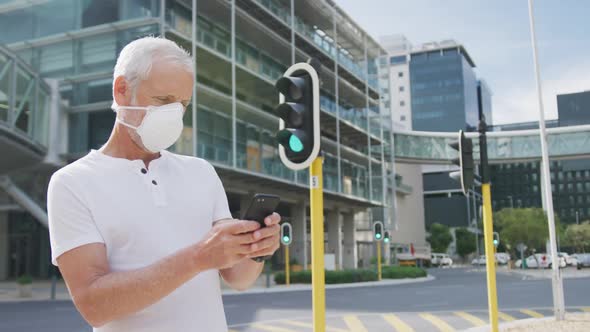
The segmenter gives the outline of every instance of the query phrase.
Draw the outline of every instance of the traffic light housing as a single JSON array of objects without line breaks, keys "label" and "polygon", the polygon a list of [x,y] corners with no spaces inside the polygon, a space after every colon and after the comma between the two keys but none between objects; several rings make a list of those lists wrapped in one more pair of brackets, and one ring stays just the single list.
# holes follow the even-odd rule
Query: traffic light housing
[{"label": "traffic light housing", "polygon": [[493,234],[494,236],[493,243],[496,248],[499,244],[499,233],[495,232]]},{"label": "traffic light housing", "polygon": [[279,152],[280,158],[284,165],[293,170],[299,170],[309,167],[319,153],[320,147],[320,111],[319,100],[320,96],[318,75],[316,69],[310,63],[297,63],[288,68],[282,77],[276,81],[275,86],[280,93],[279,103],[274,112],[280,117],[279,130],[276,135],[279,146]]},{"label": "traffic light housing", "polygon": [[373,228],[374,240],[378,241],[382,241],[384,237],[384,233],[383,235],[384,230],[383,223],[379,221],[377,221],[373,223]]},{"label": "traffic light housing", "polygon": [[384,233],[384,237],[383,240],[385,243],[389,243],[390,241],[390,235],[389,231],[385,231]]},{"label": "traffic light housing", "polygon": [[473,156],[473,144],[471,139],[466,138],[462,129],[459,133],[459,140],[449,144],[450,147],[458,151],[458,158],[453,159],[452,163],[460,167],[460,181],[463,193],[467,196],[469,189],[473,186],[474,182],[474,172],[475,168]]},{"label": "traffic light housing", "polygon": [[290,223],[284,222],[281,226],[281,235],[280,233],[281,243],[284,245],[290,245],[292,242],[292,227]]}]

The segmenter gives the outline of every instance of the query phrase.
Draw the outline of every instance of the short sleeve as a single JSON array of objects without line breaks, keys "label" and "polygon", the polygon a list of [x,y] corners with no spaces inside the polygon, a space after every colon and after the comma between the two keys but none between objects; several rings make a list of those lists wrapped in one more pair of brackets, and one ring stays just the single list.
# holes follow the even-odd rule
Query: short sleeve
[{"label": "short sleeve", "polygon": [[229,208],[227,196],[222,183],[220,179],[213,166],[209,165],[213,173],[213,196],[214,202],[212,222],[224,219],[231,219],[232,217]]},{"label": "short sleeve", "polygon": [[51,249],[52,263],[57,266],[57,258],[68,251],[83,245],[93,243],[106,243],[95,224],[88,206],[85,204],[80,192],[76,192],[72,177],[58,171],[52,177],[49,184],[47,198],[48,219]]}]

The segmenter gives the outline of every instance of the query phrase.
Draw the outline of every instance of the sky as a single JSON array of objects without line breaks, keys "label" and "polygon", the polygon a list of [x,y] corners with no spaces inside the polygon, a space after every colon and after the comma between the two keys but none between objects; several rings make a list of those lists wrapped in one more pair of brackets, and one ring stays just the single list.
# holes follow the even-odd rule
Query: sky
[{"label": "sky", "polygon": [[[414,46],[426,42],[453,39],[463,44],[475,63],[477,76],[487,82],[492,92],[493,124],[537,121],[539,116],[528,12],[528,1],[523,0],[361,0],[336,0],[337,4],[377,41],[383,35],[404,34]],[[544,110],[547,119],[557,119],[557,94],[585,91],[590,89],[590,0],[536,0],[534,4],[534,11]]]}]

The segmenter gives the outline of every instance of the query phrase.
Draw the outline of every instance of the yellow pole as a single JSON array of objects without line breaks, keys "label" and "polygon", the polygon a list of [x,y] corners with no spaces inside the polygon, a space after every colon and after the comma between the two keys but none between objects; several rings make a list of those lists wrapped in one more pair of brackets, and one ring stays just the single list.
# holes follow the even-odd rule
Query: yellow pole
[{"label": "yellow pole", "polygon": [[287,245],[284,246],[285,250],[285,267],[286,285],[289,286],[290,284],[290,271],[289,252],[289,246]]},{"label": "yellow pole", "polygon": [[378,272],[378,280],[381,281],[382,279],[381,259],[381,241],[377,241],[377,254]]},{"label": "yellow pole", "polygon": [[324,259],[324,249],[323,186],[322,169],[323,157],[317,157],[312,163],[310,171],[310,199],[311,221],[312,280],[312,288],[313,332],[325,332],[325,282]]},{"label": "yellow pole", "polygon": [[482,183],[482,190],[484,214],[484,240],[485,244],[486,266],[489,316],[490,322],[492,332],[498,332],[498,314],[497,295],[496,280],[495,249],[493,243],[493,223],[492,216],[490,184],[488,183]]}]

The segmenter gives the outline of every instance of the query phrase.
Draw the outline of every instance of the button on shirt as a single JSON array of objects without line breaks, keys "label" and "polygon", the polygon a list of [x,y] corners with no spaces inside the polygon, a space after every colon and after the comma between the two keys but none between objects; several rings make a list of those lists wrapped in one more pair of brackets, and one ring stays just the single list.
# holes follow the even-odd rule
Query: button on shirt
[{"label": "button on shirt", "polygon": [[[211,228],[214,221],[231,218],[225,193],[221,182],[213,167],[202,159],[178,155],[163,150],[160,157],[150,162],[148,169],[142,160],[132,160],[111,157],[93,149],[89,154],[57,171],[51,178],[48,193],[48,216],[53,265],[57,265],[56,259],[62,254],[77,247],[91,243],[101,243],[105,244],[109,265],[113,272],[137,269],[147,266],[201,240]],[[94,329],[100,332],[203,331],[214,332],[227,330],[221,295],[218,270],[210,270],[201,273],[159,301],[139,312]]]}]

